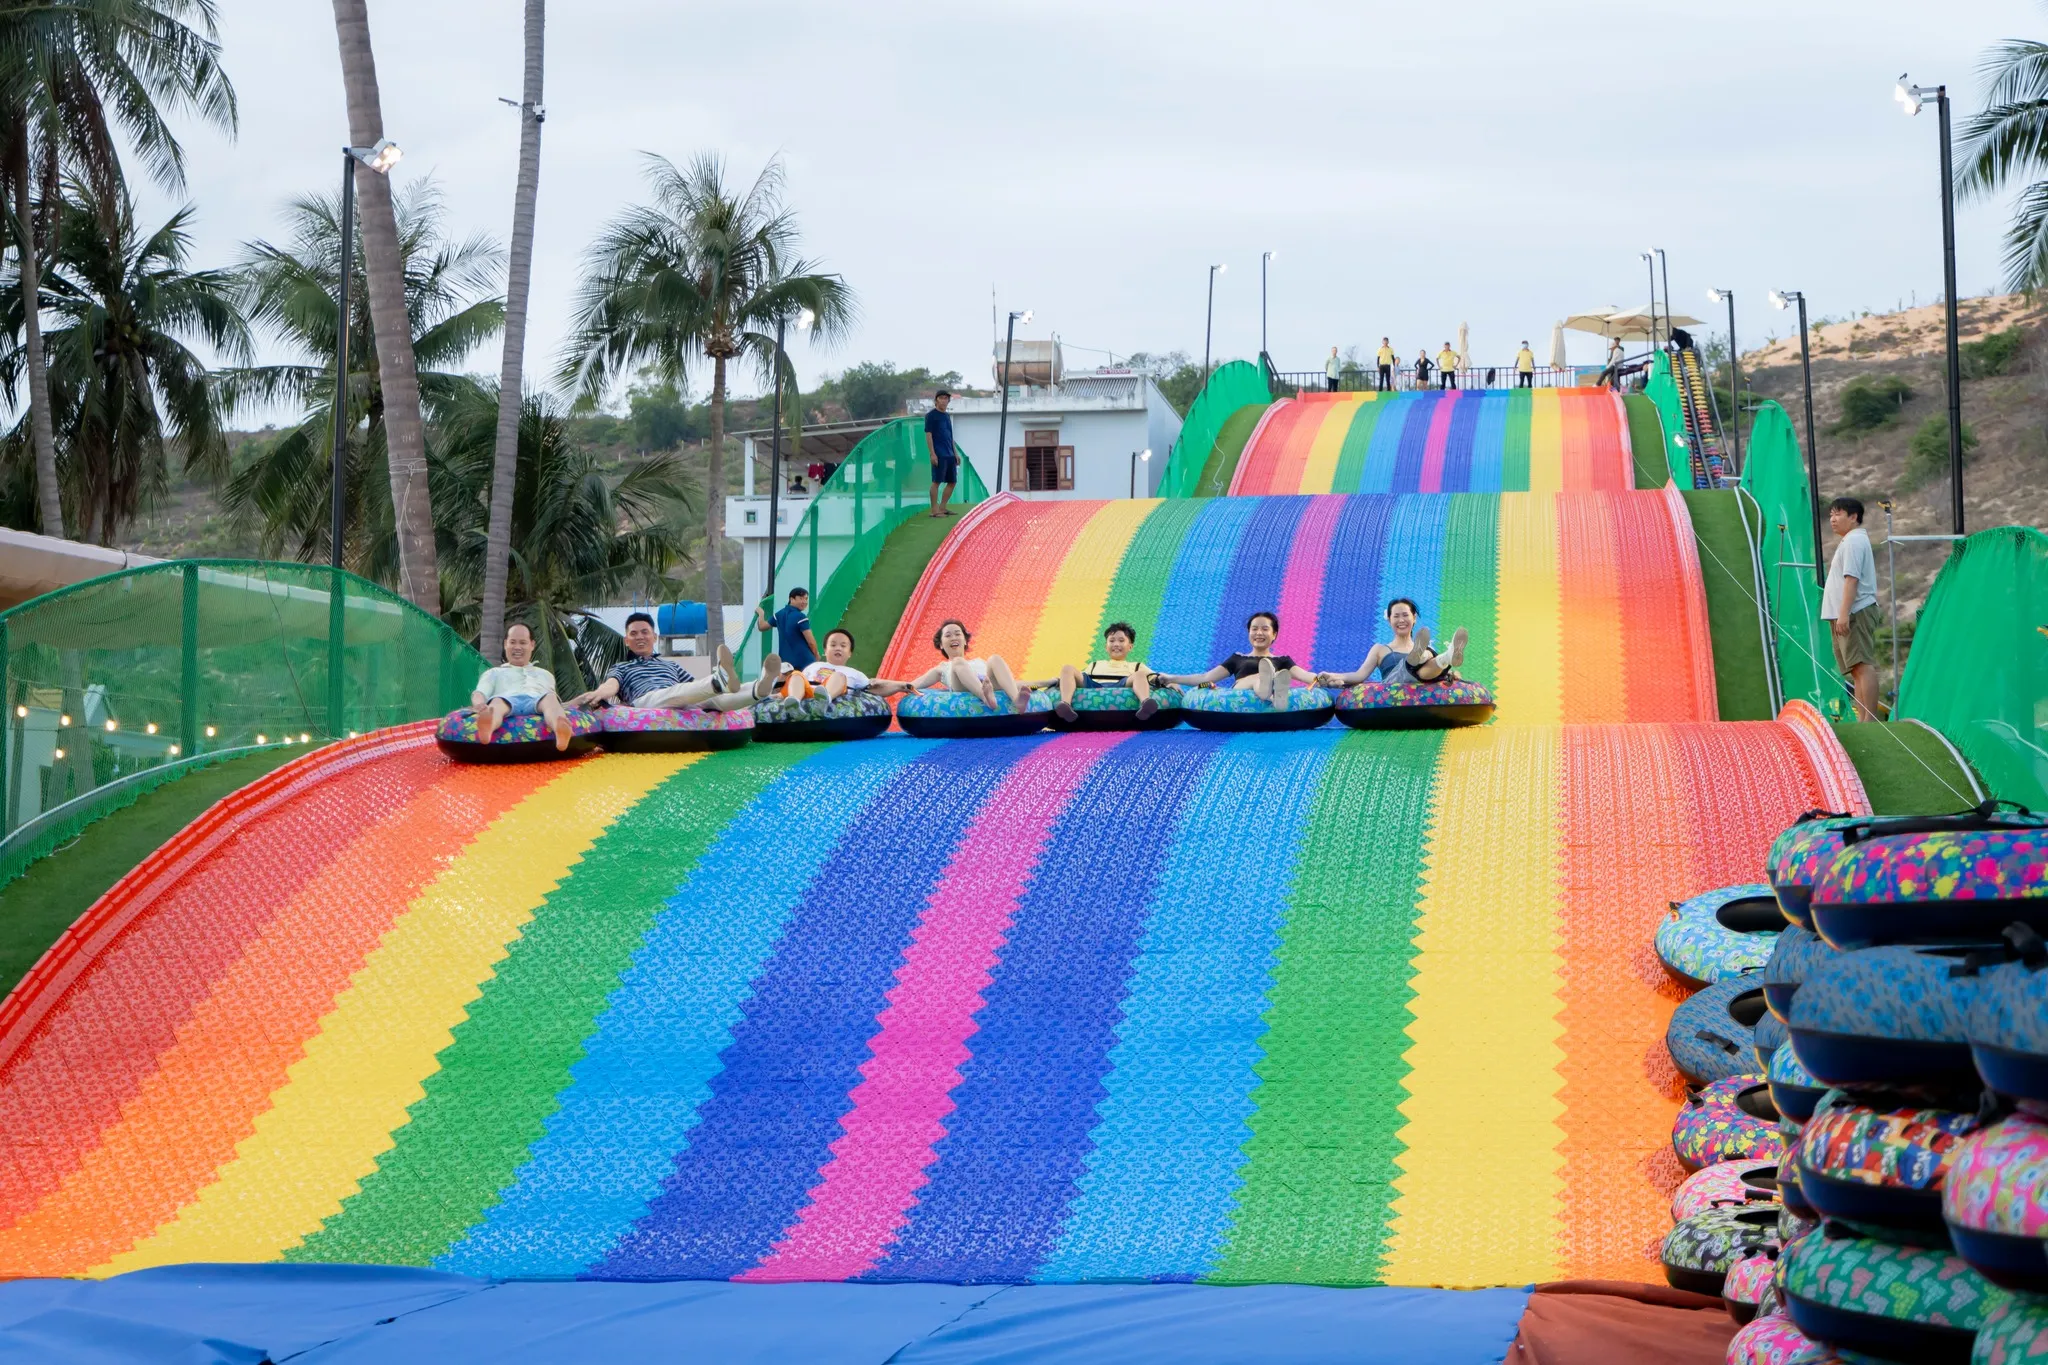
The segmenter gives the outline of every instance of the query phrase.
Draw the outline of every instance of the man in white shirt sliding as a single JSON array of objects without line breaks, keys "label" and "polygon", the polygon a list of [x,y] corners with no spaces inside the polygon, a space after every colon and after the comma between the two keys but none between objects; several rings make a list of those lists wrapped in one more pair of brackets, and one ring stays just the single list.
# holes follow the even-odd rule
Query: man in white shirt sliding
[{"label": "man in white shirt sliding", "polygon": [[477,719],[478,743],[489,744],[499,725],[510,716],[541,715],[552,733],[558,750],[566,750],[571,738],[571,724],[556,691],[556,682],[551,671],[531,665],[535,643],[529,626],[516,621],[506,628],[503,644],[505,663],[484,672],[471,696]]},{"label": "man in white shirt sliding", "polygon": [[1846,496],[1833,499],[1829,513],[1830,527],[1839,538],[1830,566],[1823,594],[1821,617],[1830,624],[1835,660],[1852,691],[1858,720],[1877,720],[1878,692],[1876,661],[1877,624],[1880,615],[1873,548],[1863,524],[1865,510],[1861,500]]}]

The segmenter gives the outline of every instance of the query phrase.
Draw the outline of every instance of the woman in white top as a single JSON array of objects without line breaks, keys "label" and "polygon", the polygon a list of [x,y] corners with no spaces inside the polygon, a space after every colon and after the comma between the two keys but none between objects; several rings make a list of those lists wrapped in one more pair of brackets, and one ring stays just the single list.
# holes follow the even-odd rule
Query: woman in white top
[{"label": "woman in white top", "polygon": [[968,654],[971,636],[962,622],[949,618],[934,635],[934,644],[943,656],[942,662],[907,684],[909,691],[930,687],[969,694],[976,697],[993,710],[997,708],[996,695],[998,690],[1009,698],[1013,711],[1021,714],[1025,708],[1023,689],[1004,660],[999,656],[982,659]]}]

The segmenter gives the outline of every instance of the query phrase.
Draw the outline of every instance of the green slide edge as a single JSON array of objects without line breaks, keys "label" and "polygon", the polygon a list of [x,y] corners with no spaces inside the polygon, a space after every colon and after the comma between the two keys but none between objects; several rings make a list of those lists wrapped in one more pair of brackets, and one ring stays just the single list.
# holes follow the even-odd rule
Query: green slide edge
[{"label": "green slide edge", "polygon": [[70,841],[33,863],[0,890],[0,997],[13,988],[57,938],[114,884],[217,802],[286,762],[305,756],[306,748],[278,747],[214,763],[141,793],[132,803],[113,808],[86,826]]},{"label": "green slide edge", "polygon": [[959,524],[959,516],[941,519],[918,513],[890,533],[872,569],[854,593],[838,622],[813,622],[821,647],[826,630],[839,625],[853,634],[856,644],[851,665],[872,675],[879,666],[921,576],[949,532]]},{"label": "green slide edge", "polygon": [[1767,720],[1772,718],[1770,690],[1754,592],[1752,552],[1742,522],[1742,507],[1735,490],[1681,490],[1695,533],[1708,612],[1720,720]]},{"label": "green slide edge", "polygon": [[1641,489],[1663,488],[1671,479],[1666,440],[1661,418],[1653,401],[1645,395],[1631,394],[1622,398],[1628,420],[1634,463],[1635,488]]},{"label": "green slide edge", "polygon": [[1965,808],[1975,801],[1974,770],[1961,763],[1936,733],[1915,722],[1845,722],[1831,727],[1859,773],[1875,814],[1882,816],[1949,813]]},{"label": "green slide edge", "polygon": [[1220,497],[1226,494],[1251,433],[1270,405],[1266,404],[1247,404],[1234,412],[1223,424],[1200,476],[1194,497]]}]

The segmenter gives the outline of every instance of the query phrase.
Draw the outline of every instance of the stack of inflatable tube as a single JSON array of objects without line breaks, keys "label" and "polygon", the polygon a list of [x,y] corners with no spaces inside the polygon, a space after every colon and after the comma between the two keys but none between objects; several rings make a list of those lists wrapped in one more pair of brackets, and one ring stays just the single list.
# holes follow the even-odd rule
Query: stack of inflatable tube
[{"label": "stack of inflatable tube", "polygon": [[758,703],[753,709],[755,739],[761,742],[806,742],[839,741],[873,738],[888,729],[893,715],[886,701],[865,691],[855,691],[831,701],[820,695],[801,698],[774,698]]},{"label": "stack of inflatable tube", "polygon": [[1494,715],[1495,700],[1490,690],[1478,683],[1462,679],[1430,683],[1385,683],[1370,681],[1347,686],[1335,694],[1336,716],[1344,725],[1357,729],[1404,729],[1461,727],[1484,723]]},{"label": "stack of inflatable tube", "polygon": [[607,751],[625,753],[668,753],[733,749],[751,741],[756,720],[751,709],[720,711],[697,708],[678,709],[611,706],[600,712],[601,743]]},{"label": "stack of inflatable tube", "polygon": [[1655,933],[1655,951],[1668,970],[1687,984],[1706,985],[1727,980],[1762,968],[1770,958],[1780,932],[1787,927],[1770,885],[1755,883],[1719,888],[1670,905],[1670,914]]},{"label": "stack of inflatable tube", "polygon": [[1071,723],[1055,715],[1049,721],[1053,729],[1065,731],[1158,731],[1171,728],[1181,723],[1183,694],[1179,687],[1168,685],[1154,688],[1151,697],[1158,708],[1152,716],[1141,720],[1138,714],[1140,703],[1133,689],[1126,686],[1076,689],[1072,703],[1077,719]]},{"label": "stack of inflatable tube", "polygon": [[1760,986],[1746,977],[1722,981],[1698,991],[1678,1007],[1667,1027],[1666,1044],[1674,1064],[1692,1083],[1705,1084],[1736,1075],[1761,1072],[1753,1051],[1754,1029],[1766,1010]]},{"label": "stack of inflatable tube", "polygon": [[569,710],[572,737],[566,749],[558,749],[554,735],[539,715],[509,717],[497,727],[489,744],[479,743],[477,717],[471,708],[463,708],[444,716],[436,731],[436,745],[451,758],[470,763],[524,763],[552,761],[580,756],[591,751],[601,723],[595,712]]},{"label": "stack of inflatable tube", "polygon": [[913,737],[936,739],[1013,737],[1031,734],[1045,728],[1058,698],[1048,691],[1026,692],[1023,711],[1014,710],[1006,694],[996,693],[997,706],[993,709],[971,694],[931,688],[909,696],[897,705],[897,721]]},{"label": "stack of inflatable tube", "polygon": [[1747,1073],[1715,1081],[1689,1096],[1673,1125],[1673,1151],[1689,1171],[1724,1162],[1748,1158],[1776,1161],[1784,1150],[1775,1112],[1770,1106],[1768,1088],[1762,1077]]},{"label": "stack of inflatable tube", "polygon": [[1334,699],[1328,690],[1318,687],[1291,687],[1286,710],[1277,709],[1248,688],[1190,688],[1184,695],[1182,707],[1188,721],[1199,729],[1228,732],[1271,732],[1315,729],[1326,723],[1334,713]]}]

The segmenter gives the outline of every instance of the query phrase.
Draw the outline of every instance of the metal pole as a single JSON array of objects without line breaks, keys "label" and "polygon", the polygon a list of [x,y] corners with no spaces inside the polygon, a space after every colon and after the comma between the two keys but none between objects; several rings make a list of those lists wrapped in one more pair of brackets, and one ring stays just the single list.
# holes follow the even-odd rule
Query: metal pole
[{"label": "metal pole", "polygon": [[1206,383],[1210,370],[1211,351],[1213,332],[1213,301],[1215,269],[1213,264],[1209,269],[1208,280],[1208,294],[1205,330],[1204,362],[1202,372],[1203,381]]},{"label": "metal pole", "polygon": [[1893,503],[1888,497],[1882,503],[1886,518],[1888,561],[1888,570],[1890,581],[1890,612],[1893,698],[1895,702],[1899,678],[1898,661],[1898,605],[1896,581],[1896,545],[1893,535]]},{"label": "metal pole", "polygon": [[766,576],[766,593],[772,606],[776,587],[776,555],[779,507],[782,400],[782,390],[786,320],[778,318],[776,335],[774,409],[772,420],[768,558]]},{"label": "metal pole", "polygon": [[1137,460],[1137,452],[1132,452],[1130,458],[1130,497],[1135,500],[1135,471]]},{"label": "metal pole", "polygon": [[1794,295],[1798,304],[1801,343],[1806,441],[1813,542],[1813,565],[1816,582],[1824,585],[1821,497],[1818,476],[1806,301],[1802,291]]},{"label": "metal pole", "polygon": [[1009,315],[1001,375],[1001,397],[998,440],[996,453],[997,463],[995,472],[999,485],[1006,486],[1013,482],[1005,472],[1008,468],[1008,454],[1006,446],[1007,413],[1009,397],[1008,377],[1017,316],[1014,312]]},{"label": "metal pole", "polygon": [[1949,452],[1951,469],[1953,533],[1966,535],[1963,475],[1963,456],[1955,234],[1953,206],[1950,105],[1944,84],[1936,89],[1939,120],[1945,291],[1946,295],[1946,350]]},{"label": "metal pole", "polygon": [[1662,277],[1667,339],[1672,331],[1670,320],[1672,314],[1668,276],[1668,258],[1662,248],[1656,250]]},{"label": "metal pole", "polygon": [[1643,253],[1649,275],[1651,318],[1651,342],[1653,353],[1658,349],[1657,308],[1657,287],[1656,264],[1653,252]]},{"label": "metal pole", "polygon": [[1261,262],[1261,356],[1268,355],[1267,320],[1267,270],[1268,254],[1262,253]]},{"label": "metal pole", "polygon": [[354,181],[355,159],[346,147],[343,151],[344,171],[341,192],[340,257],[338,292],[336,375],[333,399],[334,420],[331,459],[330,527],[332,568],[342,568],[346,505],[346,440],[349,423],[347,386],[350,320],[350,286],[352,271],[355,196]]},{"label": "metal pole", "polygon": [[1736,339],[1734,297],[1733,291],[1726,291],[1732,392],[1733,439],[1735,463],[1734,468],[1738,475],[1741,471],[1741,426],[1743,410],[1739,366],[1739,351]]}]

